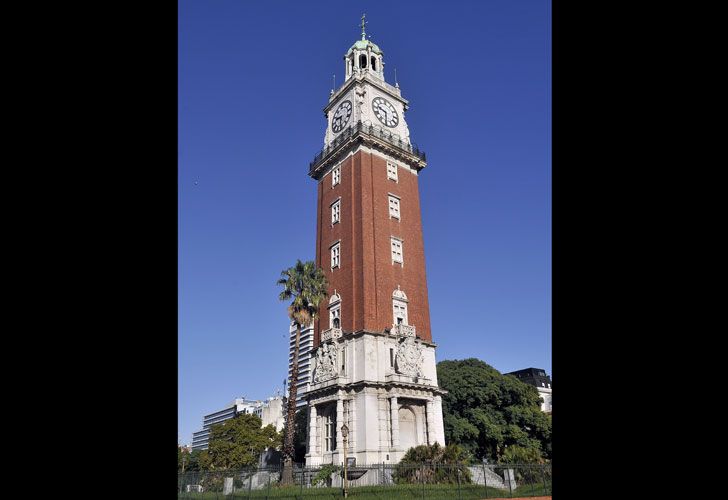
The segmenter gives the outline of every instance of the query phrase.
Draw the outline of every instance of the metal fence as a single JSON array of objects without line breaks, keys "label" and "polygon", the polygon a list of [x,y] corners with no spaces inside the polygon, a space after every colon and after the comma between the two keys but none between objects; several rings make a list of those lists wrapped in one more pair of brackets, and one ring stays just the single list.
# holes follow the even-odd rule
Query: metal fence
[{"label": "metal fence", "polygon": [[[550,464],[540,465],[501,465],[479,464],[460,466],[425,463],[416,465],[406,465],[378,464],[352,467],[347,470],[347,496],[365,499],[410,498],[459,500],[464,499],[494,499],[551,496],[552,475]],[[333,472],[322,467],[294,467],[294,484],[285,486],[280,483],[282,467],[270,467],[239,470],[186,472],[178,475],[178,499],[185,499],[253,499],[312,499],[337,498],[343,495],[343,469]]]}]

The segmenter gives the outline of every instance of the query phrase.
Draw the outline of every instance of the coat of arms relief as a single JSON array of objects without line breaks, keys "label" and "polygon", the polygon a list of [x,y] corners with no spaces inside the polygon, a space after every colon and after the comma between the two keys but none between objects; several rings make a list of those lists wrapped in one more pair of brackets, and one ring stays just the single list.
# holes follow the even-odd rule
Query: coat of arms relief
[{"label": "coat of arms relief", "polygon": [[329,343],[323,343],[316,352],[314,377],[314,383],[319,383],[329,380],[338,376],[337,363],[337,351],[336,347]]},{"label": "coat of arms relief", "polygon": [[411,336],[405,336],[399,340],[395,358],[395,368],[397,372],[401,374],[420,377],[422,374],[423,352],[421,344],[415,341],[415,338]]}]

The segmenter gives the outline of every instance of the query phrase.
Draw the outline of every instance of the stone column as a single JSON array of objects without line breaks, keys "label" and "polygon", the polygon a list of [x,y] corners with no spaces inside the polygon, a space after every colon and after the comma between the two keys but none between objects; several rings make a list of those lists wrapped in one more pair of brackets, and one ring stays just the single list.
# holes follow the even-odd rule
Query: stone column
[{"label": "stone column", "polygon": [[433,400],[426,400],[426,418],[427,444],[432,445],[437,439],[436,427],[433,408]]},{"label": "stone column", "polygon": [[356,449],[357,426],[356,415],[356,398],[349,399],[349,423],[347,424],[350,430],[349,433],[349,440],[348,444],[352,456],[355,456],[354,453]]},{"label": "stone column", "polygon": [[396,450],[399,449],[400,444],[399,441],[399,431],[398,412],[399,408],[397,396],[391,397],[391,415],[392,431],[391,444],[392,448]]},{"label": "stone column", "polygon": [[377,398],[378,416],[379,442],[377,448],[380,452],[389,447],[390,436],[388,430],[388,423],[389,417],[387,405],[388,402],[386,394]]},{"label": "stone column", "polygon": [[[342,395],[343,394],[339,393],[337,402],[336,411],[336,452],[338,453],[339,457],[343,457],[343,438],[341,432],[341,428],[344,423],[344,419],[343,402]],[[342,463],[343,465],[343,458]]]},{"label": "stone column", "polygon": [[434,413],[434,420],[436,424],[436,441],[440,443],[441,445],[445,445],[444,431],[444,427],[442,411],[442,399],[440,395],[436,395],[434,399],[433,405]]},{"label": "stone column", "polygon": [[318,455],[319,453],[317,443],[318,432],[317,431],[317,411],[315,405],[311,404],[309,406],[309,447],[308,451],[309,455]]}]

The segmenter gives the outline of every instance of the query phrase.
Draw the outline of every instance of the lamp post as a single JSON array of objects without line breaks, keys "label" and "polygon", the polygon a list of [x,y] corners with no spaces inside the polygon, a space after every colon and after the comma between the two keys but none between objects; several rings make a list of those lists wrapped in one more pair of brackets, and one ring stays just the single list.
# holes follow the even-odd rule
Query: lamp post
[{"label": "lamp post", "polygon": [[344,465],[343,488],[343,495],[345,498],[348,497],[347,484],[347,438],[349,429],[346,424],[343,424],[341,430],[343,440],[344,452]]}]

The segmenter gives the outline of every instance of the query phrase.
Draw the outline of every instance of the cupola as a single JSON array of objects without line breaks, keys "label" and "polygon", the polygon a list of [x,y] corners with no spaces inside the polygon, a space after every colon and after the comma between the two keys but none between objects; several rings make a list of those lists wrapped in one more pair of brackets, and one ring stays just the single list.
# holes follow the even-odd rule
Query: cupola
[{"label": "cupola", "polygon": [[384,64],[383,59],[383,53],[377,45],[367,38],[365,31],[365,15],[362,15],[362,28],[361,39],[356,41],[348,51],[344,57],[345,63],[345,81],[355,75],[366,74],[372,75],[384,80],[383,68]]}]

